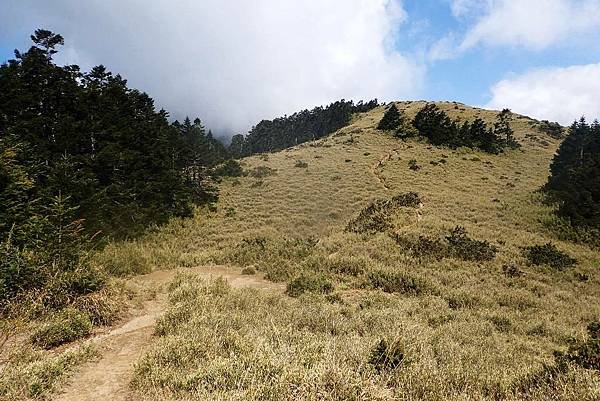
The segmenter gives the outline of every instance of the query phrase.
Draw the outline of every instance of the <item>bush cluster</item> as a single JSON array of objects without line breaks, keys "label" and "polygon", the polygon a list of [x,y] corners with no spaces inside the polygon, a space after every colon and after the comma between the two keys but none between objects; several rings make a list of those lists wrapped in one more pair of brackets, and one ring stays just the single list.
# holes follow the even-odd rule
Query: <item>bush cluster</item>
[{"label": "bush cluster", "polygon": [[433,290],[432,284],[426,280],[419,277],[415,277],[399,271],[393,271],[376,270],[371,272],[367,275],[368,285],[373,288],[381,290],[388,293],[397,293],[418,296],[427,293],[435,292]]},{"label": "bush cluster", "polygon": [[420,236],[417,238],[391,233],[390,236],[401,248],[409,252],[416,257],[428,257],[440,260],[449,257],[467,261],[488,261],[494,259],[497,252],[497,248],[486,241],[482,241],[473,239],[468,236],[466,231],[463,227],[457,226],[451,231],[450,235],[445,237],[445,242],[439,239]]},{"label": "bush cluster", "polygon": [[277,169],[273,169],[267,166],[257,166],[248,172],[248,175],[254,178],[263,178],[276,174]]},{"label": "bush cluster", "polygon": [[244,171],[239,162],[233,159],[230,159],[225,162],[213,168],[213,175],[217,177],[240,177],[244,175]]},{"label": "bush cluster", "polygon": [[403,193],[388,200],[378,200],[372,203],[361,211],[358,216],[347,224],[345,231],[362,234],[371,234],[379,232],[384,232],[392,227],[391,218],[394,212],[400,208],[404,207],[411,208],[417,208],[421,203],[419,195],[414,192]]},{"label": "bush cluster", "polygon": [[292,297],[297,297],[307,292],[311,293],[328,294],[332,292],[334,288],[334,286],[329,279],[327,279],[324,275],[315,273],[311,274],[307,273],[303,273],[288,283],[285,293]]},{"label": "bush cluster", "polygon": [[457,226],[457,227],[453,229],[450,235],[446,237],[448,243],[450,255],[458,259],[469,261],[488,261],[494,259],[497,252],[497,248],[486,241],[475,240],[469,237],[464,227]]},{"label": "bush cluster", "polygon": [[524,248],[523,254],[530,264],[538,266],[539,265],[545,265],[553,268],[559,270],[574,266],[577,262],[577,259],[571,257],[562,251],[560,251],[553,243],[549,243],[542,245],[535,245]]}]

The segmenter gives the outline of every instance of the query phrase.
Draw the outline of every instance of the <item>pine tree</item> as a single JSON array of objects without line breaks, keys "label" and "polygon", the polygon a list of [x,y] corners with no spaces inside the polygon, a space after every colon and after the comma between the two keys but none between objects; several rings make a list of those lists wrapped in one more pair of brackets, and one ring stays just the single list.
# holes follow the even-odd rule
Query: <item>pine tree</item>
[{"label": "pine tree", "polygon": [[600,124],[594,122],[591,126],[582,118],[571,126],[567,137],[561,145],[551,164],[551,174],[547,183],[544,188],[550,194],[551,198],[558,202],[558,215],[567,218],[576,226],[600,228]]},{"label": "pine tree", "polygon": [[506,147],[513,148],[519,147],[518,143],[514,137],[514,131],[510,125],[510,121],[512,118],[512,112],[508,109],[503,109],[499,115],[497,116],[497,120],[494,125],[494,130],[495,134],[500,140],[504,141]]},{"label": "pine tree", "polygon": [[393,131],[399,129],[404,122],[404,117],[399,111],[395,104],[392,104],[388,109],[379,123],[377,129],[382,130]]}]

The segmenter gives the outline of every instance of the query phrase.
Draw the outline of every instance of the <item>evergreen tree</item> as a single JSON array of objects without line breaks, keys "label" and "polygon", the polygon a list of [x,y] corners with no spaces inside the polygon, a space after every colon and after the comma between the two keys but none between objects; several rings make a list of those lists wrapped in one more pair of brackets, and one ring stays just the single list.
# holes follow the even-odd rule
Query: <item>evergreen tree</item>
[{"label": "evergreen tree", "polygon": [[[508,109],[504,110],[499,117],[494,129],[489,129],[483,119],[477,118],[471,122],[466,121],[461,124],[457,121],[452,121],[446,113],[434,104],[430,103],[421,109],[416,115],[413,121],[413,126],[418,130],[420,135],[429,139],[430,142],[435,145],[444,145],[454,148],[463,146],[465,147],[478,148],[486,152],[495,154],[500,152],[507,147],[517,147],[518,143],[514,139],[512,130],[509,125],[510,113]],[[503,138],[498,137],[499,133],[503,134]]]},{"label": "evergreen tree", "polygon": [[552,198],[558,202],[558,215],[567,218],[576,226],[600,228],[600,124],[596,121],[591,126],[582,118],[570,127],[569,134],[560,146],[551,165],[551,174],[545,188],[550,194]]},{"label": "evergreen tree", "polygon": [[211,139],[207,139],[200,121],[184,123],[188,137],[183,137],[177,127],[170,125],[165,110],[156,111],[153,101],[147,94],[127,88],[127,81],[118,75],[114,76],[102,66],[95,67],[88,73],[82,73],[77,66],[57,66],[52,59],[64,41],[61,36],[45,30],[39,30],[32,36],[33,46],[26,52],[15,51],[15,58],[0,66],[0,197],[7,208],[0,212],[0,240],[5,239],[14,225],[13,240],[21,237],[20,231],[26,232],[30,221],[43,213],[43,206],[60,193],[77,207],[76,218],[85,218],[88,230],[95,232],[100,230],[109,235],[124,236],[137,233],[149,223],[160,223],[172,216],[189,215],[192,204],[203,200],[205,182],[201,165],[216,162],[211,152],[219,147]]},{"label": "evergreen tree", "polygon": [[318,139],[338,130],[348,124],[353,114],[367,111],[379,106],[376,99],[365,103],[361,102],[355,105],[352,101],[341,100],[326,107],[317,107],[311,110],[304,110],[289,116],[280,117],[273,120],[263,120],[253,127],[245,138],[236,137],[231,143],[230,150],[232,154],[245,156],[257,153],[277,151],[302,143]]},{"label": "evergreen tree", "polygon": [[495,134],[500,140],[504,141],[506,147],[513,148],[519,147],[518,143],[514,137],[514,130],[510,127],[510,122],[512,118],[512,112],[508,109],[503,109],[499,115],[497,116],[497,120],[494,125],[494,130]]},{"label": "evergreen tree", "polygon": [[417,113],[413,121],[413,126],[419,131],[421,135],[427,137],[433,145],[441,145],[451,143],[457,136],[457,128],[447,115],[434,104],[428,104]]},{"label": "evergreen tree", "polygon": [[377,129],[382,130],[387,130],[391,131],[396,130],[404,123],[404,117],[399,111],[395,104],[392,104],[388,109],[379,123]]}]

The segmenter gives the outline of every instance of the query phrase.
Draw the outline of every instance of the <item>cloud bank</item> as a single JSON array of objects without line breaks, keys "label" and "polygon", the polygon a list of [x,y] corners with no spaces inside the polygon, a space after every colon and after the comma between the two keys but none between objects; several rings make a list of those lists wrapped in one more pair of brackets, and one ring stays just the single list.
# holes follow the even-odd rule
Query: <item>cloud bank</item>
[{"label": "cloud bank", "polygon": [[305,0],[297,3],[274,0],[130,0],[126,1],[106,0],[59,0],[48,2],[33,0],[3,0],[0,6],[0,33],[27,27],[46,27],[64,35],[68,45],[60,60],[88,67],[101,63],[128,79],[131,85],[147,92],[176,117],[198,115],[211,127],[231,133],[242,132],[263,118],[269,118],[343,98],[359,100],[377,97],[383,100],[415,97],[423,78],[424,69],[394,49],[395,32],[406,16],[399,0]]},{"label": "cloud bank", "polygon": [[501,81],[492,88],[492,99],[485,107],[498,109],[504,107],[510,107],[516,112],[524,114],[540,119],[546,119],[560,122],[564,125],[569,125],[583,114],[590,119],[600,117],[600,64],[591,64],[561,68],[549,68],[536,70]]},{"label": "cloud bank", "polygon": [[600,32],[600,0],[453,0],[451,4],[453,14],[460,17],[475,14],[479,15],[476,19],[476,23],[468,30],[459,49],[465,50],[480,44],[491,46],[514,46],[523,47],[530,50],[542,50],[557,44],[562,44],[582,34],[592,31]]}]

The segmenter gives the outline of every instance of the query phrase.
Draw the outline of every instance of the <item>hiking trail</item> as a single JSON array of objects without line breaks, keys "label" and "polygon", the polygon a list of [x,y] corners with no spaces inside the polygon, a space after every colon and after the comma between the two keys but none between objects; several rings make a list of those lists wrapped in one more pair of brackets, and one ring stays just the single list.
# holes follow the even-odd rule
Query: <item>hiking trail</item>
[{"label": "hiking trail", "polygon": [[132,401],[129,385],[133,372],[135,363],[151,343],[155,325],[168,306],[168,296],[164,288],[179,272],[197,275],[201,277],[211,279],[222,277],[234,288],[256,288],[271,291],[283,291],[284,287],[280,284],[270,283],[259,275],[242,275],[229,267],[212,267],[170,270],[166,271],[158,271],[142,276],[134,277],[130,281],[153,286],[159,290],[155,299],[144,302],[143,306],[132,318],[104,334],[98,335],[87,340],[87,344],[95,344],[99,346],[101,355],[98,360],[87,363],[74,373],[52,399],[56,401]]}]

